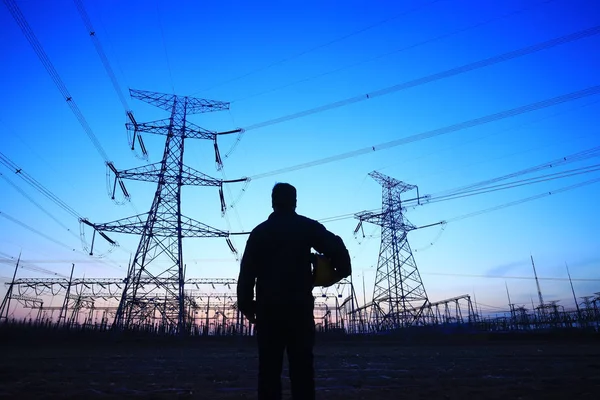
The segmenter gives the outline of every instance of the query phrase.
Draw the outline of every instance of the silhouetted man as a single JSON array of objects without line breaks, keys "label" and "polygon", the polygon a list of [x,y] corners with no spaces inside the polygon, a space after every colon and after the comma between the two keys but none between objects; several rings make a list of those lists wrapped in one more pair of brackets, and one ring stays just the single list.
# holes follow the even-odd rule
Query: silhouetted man
[{"label": "silhouetted man", "polygon": [[[284,350],[287,350],[292,396],[296,400],[311,400],[315,398],[313,355],[315,332],[314,318],[313,275],[311,267],[311,248],[331,259],[331,264],[335,269],[338,281],[352,274],[349,254],[341,238],[328,231],[322,224],[296,213],[296,189],[288,183],[279,183],[274,186],[272,193],[273,212],[266,221],[260,224],[251,232],[243,255],[237,287],[238,305],[241,312],[256,325],[259,355],[258,392],[259,400],[281,399],[281,376]],[[252,300],[256,283],[256,301]]]}]

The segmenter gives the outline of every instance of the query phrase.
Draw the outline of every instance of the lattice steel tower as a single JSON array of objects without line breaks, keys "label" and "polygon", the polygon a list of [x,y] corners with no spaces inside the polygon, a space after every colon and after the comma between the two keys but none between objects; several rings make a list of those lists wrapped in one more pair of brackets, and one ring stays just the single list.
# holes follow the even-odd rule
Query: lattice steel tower
[{"label": "lattice steel tower", "polygon": [[363,211],[355,215],[360,221],[358,230],[363,222],[368,222],[381,226],[381,241],[377,269],[371,306],[371,320],[378,331],[421,324],[423,315],[423,309],[428,303],[428,298],[409,244],[407,237],[408,232],[417,228],[404,217],[404,209],[402,205],[401,194],[411,190],[417,189],[417,197],[409,200],[416,201],[420,199],[417,186],[408,184],[375,171],[368,174],[382,186],[382,210],[378,212]]},{"label": "lattice steel tower", "polygon": [[[224,183],[239,182],[247,179],[227,181],[214,179],[184,164],[184,144],[186,138],[207,139],[214,141],[216,161],[221,164],[216,139],[218,135],[233,133],[239,130],[218,133],[205,130],[187,120],[188,115],[229,109],[229,103],[131,89],[130,96],[171,112],[170,118],[144,123],[137,123],[130,112],[127,128],[134,131],[134,138],[142,132],[167,136],[162,161],[141,167],[119,171],[109,162],[108,167],[116,174],[112,193],[118,182],[127,196],[122,179],[128,179],[158,183],[150,212],[107,223],[93,224],[86,220],[82,220],[106,238],[105,232],[116,232],[142,235],[130,266],[113,326],[119,328],[128,328],[135,324],[151,323],[158,311],[161,315],[163,324],[179,333],[185,333],[186,323],[186,298],[184,290],[184,269],[182,239],[192,237],[228,237],[228,232],[211,227],[181,214],[181,190],[183,185],[215,186],[220,188],[222,211],[224,206],[222,187]],[[166,264],[158,263],[165,260]]]}]

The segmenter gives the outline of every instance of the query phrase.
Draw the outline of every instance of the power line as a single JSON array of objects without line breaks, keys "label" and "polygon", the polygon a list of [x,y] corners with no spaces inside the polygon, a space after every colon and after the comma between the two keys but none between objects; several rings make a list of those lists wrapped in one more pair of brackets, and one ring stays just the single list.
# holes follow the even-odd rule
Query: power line
[{"label": "power line", "polygon": [[[555,110],[519,123],[479,136],[467,140],[455,141],[450,145],[440,149],[430,151],[413,158],[405,158],[400,162],[396,162],[374,169],[380,171],[390,167],[413,162],[436,154],[439,152],[448,151],[466,144],[470,144],[481,141],[490,137],[499,135],[516,130],[521,130],[527,127],[551,120],[557,117],[573,113],[587,107],[594,106],[600,103],[600,98],[584,103],[585,102],[578,103],[571,107]],[[452,168],[445,166],[441,172],[445,173],[454,170],[502,159],[549,147],[553,147],[559,144],[580,140],[581,138],[589,136],[589,133],[585,133],[577,136],[569,134],[567,139],[559,142],[545,141],[543,145],[537,144],[532,147],[501,155],[493,158],[487,157],[484,160]],[[436,173],[428,173],[427,176],[434,175]],[[412,177],[411,180],[416,180]]]},{"label": "power line", "polygon": [[10,185],[23,196],[48,216],[59,225],[69,232],[73,236],[78,239],[80,238],[75,234],[64,224],[57,218],[36,201],[7,177],[4,174],[0,173],[0,176]]},{"label": "power line", "polygon": [[554,168],[572,163],[581,161],[600,156],[600,146],[596,146],[570,155],[565,156],[527,168],[495,178],[489,179],[453,189],[440,192],[433,195],[432,197],[442,198],[446,195],[450,195],[458,193],[463,193],[471,189],[498,182],[504,180],[546,169]]},{"label": "power line", "polygon": [[[435,272],[424,272],[423,275],[435,275],[440,276],[461,277],[483,278],[498,279],[505,279],[528,280],[532,280],[536,277],[522,276],[514,276],[492,275],[470,274],[451,273]],[[558,281],[568,281],[570,278],[552,277],[538,277],[539,280]],[[573,281],[586,282],[600,282],[600,278],[572,278]]]},{"label": "power line", "polygon": [[568,191],[596,183],[600,182],[600,178],[595,178],[589,180],[557,189],[511,202],[504,203],[500,205],[455,217],[451,219],[446,220],[447,223],[454,222],[465,219],[495,211],[524,203],[535,200],[552,195]]},{"label": "power line", "polygon": [[97,37],[97,33],[93,26],[85,8],[81,0],[74,0],[75,5],[80,16],[88,32],[94,46],[110,79],[114,89],[118,96],[126,112],[130,110],[127,100],[119,84],[115,74],[104,51],[100,42]]},{"label": "power line", "polygon": [[[65,278],[68,278],[68,276],[61,274],[57,272],[40,267],[33,265],[28,265],[28,263],[23,263],[21,260],[19,263],[19,268],[26,269],[35,272],[39,272],[50,275],[57,276]],[[9,258],[0,258],[0,264],[14,264],[14,257],[0,251],[1,256],[7,257]]]},{"label": "power line", "polygon": [[[87,254],[68,245],[48,235],[13,217],[4,212],[0,211],[0,216],[28,230],[33,233],[50,241],[62,247],[71,251],[86,255]],[[99,259],[98,262],[111,267],[121,270],[118,266],[111,264],[105,262]]]},{"label": "power line", "polygon": [[[594,27],[582,30],[519,49],[464,65],[403,83],[390,86],[370,93],[360,95],[281,117],[250,125],[245,128],[245,132],[284,122],[363,101],[404,90],[468,72],[485,67],[507,61],[565,44],[596,35],[600,32],[600,26],[594,26]],[[241,139],[241,135],[226,155],[231,154],[237,144]]]},{"label": "power line", "polygon": [[58,245],[71,251],[77,251],[76,249],[61,242],[52,237],[47,235],[9,215],[4,212],[0,211],[0,216],[38,235]]},{"label": "power line", "polygon": [[105,162],[109,161],[107,154],[94,133],[70,94],[65,85],[44,50],[22,13],[18,6],[14,0],[4,0],[4,2],[16,22],[19,26],[54,83],[65,100],[95,148]]},{"label": "power line", "polygon": [[26,172],[0,151],[0,163],[13,172],[31,186],[69,214],[79,220],[82,216],[70,206],[63,201],[51,191],[45,187]]},{"label": "power line", "polygon": [[596,85],[585,89],[518,107],[444,127],[428,131],[383,143],[378,144],[351,151],[288,167],[282,168],[268,172],[251,176],[250,179],[254,180],[294,171],[299,170],[359,156],[383,150],[458,131],[479,126],[546,108],[563,103],[594,95],[600,93],[600,85]]},{"label": "power line", "polygon": [[160,15],[159,2],[161,0],[157,0],[156,11],[157,18],[163,46],[169,77],[171,85],[172,92],[175,93],[174,83],[171,69],[171,65],[169,59],[166,43],[164,32],[162,24]]},{"label": "power line", "polygon": [[[582,160],[600,155],[598,151],[600,147],[585,150],[556,160],[541,164],[536,167],[529,168],[499,177],[480,182],[479,183],[448,191],[454,195],[436,196],[431,196],[426,204],[450,200],[473,195],[481,194],[553,180],[569,177],[581,174],[596,172],[600,170],[600,164],[591,165],[571,170],[548,174],[499,185],[495,185],[486,187],[481,187],[485,184],[489,184],[539,170],[543,168],[560,165]],[[507,203],[487,209],[468,214],[445,221],[446,223],[452,222],[530,201],[553,194],[570,190],[598,182],[600,178],[598,178],[526,198],[512,202]],[[335,216],[327,217],[317,220],[322,223],[326,223],[335,222],[348,219],[354,219],[356,213],[348,213]],[[402,203],[405,206],[414,203],[415,200],[410,199]],[[234,235],[246,235],[250,232],[239,232],[230,234]],[[478,186],[481,188],[474,190],[467,190],[469,188]],[[368,212],[376,212],[380,209],[373,209]]]},{"label": "power line", "polygon": [[600,171],[600,164],[594,164],[596,165],[587,166],[571,170],[524,179],[517,181],[477,189],[469,190],[450,195],[432,198],[428,203],[434,203],[438,202],[458,199],[471,196],[494,192],[527,185],[558,179],[594,172]]},{"label": "power line", "polygon": [[387,23],[393,20],[410,14],[428,6],[432,5],[441,1],[442,0],[434,0],[427,3],[419,5],[401,13],[384,19],[360,29],[326,42],[301,51],[293,55],[271,63],[263,67],[258,68],[233,78],[229,79],[217,84],[211,86],[205,89],[195,92],[190,95],[194,95],[203,91],[207,91],[242,79],[284,63],[300,57],[307,54],[326,47],[362,33]]},{"label": "power line", "polygon": [[[39,192],[73,217],[80,221],[84,217],[75,210],[73,208],[36,180],[4,154],[0,152],[0,163],[13,172]],[[25,194],[23,195],[27,197],[43,211],[47,214],[50,214],[44,210],[42,206],[37,204],[35,201]],[[131,253],[131,251],[120,246],[118,248],[124,252]],[[62,226],[68,230],[63,224],[58,221],[57,222]],[[132,202],[128,203],[135,209],[135,207]],[[8,182],[16,188],[18,187],[11,182]],[[80,236],[79,239],[83,239]],[[4,179],[8,181],[5,177]],[[54,220],[55,218],[51,216]]]},{"label": "power line", "polygon": [[289,83],[255,93],[234,100],[230,103],[235,103],[276,91],[302,83],[333,74],[391,55],[414,49],[446,38],[478,28],[499,20],[512,17],[516,15],[536,7],[550,3],[556,0],[546,0],[536,4],[527,6],[511,12],[498,16],[461,28],[409,45],[387,52],[350,64]]}]

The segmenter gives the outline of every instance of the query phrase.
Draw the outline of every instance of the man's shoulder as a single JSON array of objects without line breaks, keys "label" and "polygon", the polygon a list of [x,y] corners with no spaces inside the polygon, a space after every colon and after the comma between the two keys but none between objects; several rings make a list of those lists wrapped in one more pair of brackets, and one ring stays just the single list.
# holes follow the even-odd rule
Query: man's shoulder
[{"label": "man's shoulder", "polygon": [[257,225],[252,229],[251,234],[258,234],[268,228],[269,222],[269,220],[265,220]]},{"label": "man's shoulder", "polygon": [[321,223],[314,219],[298,214],[297,215],[297,216],[299,223],[306,227],[317,228],[324,226]]},{"label": "man's shoulder", "polygon": [[306,228],[313,227],[318,227],[323,225],[316,220],[315,220],[306,216],[294,213],[290,220],[289,215],[282,219],[280,215],[279,217],[272,215],[266,220],[257,225],[251,232],[251,234],[258,235],[269,230],[279,226],[283,223],[287,224],[292,223]]}]

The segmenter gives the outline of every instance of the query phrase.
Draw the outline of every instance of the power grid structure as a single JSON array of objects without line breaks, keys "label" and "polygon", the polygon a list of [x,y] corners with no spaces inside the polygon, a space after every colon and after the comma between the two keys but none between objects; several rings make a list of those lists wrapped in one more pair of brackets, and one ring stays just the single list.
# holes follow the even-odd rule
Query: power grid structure
[{"label": "power grid structure", "polygon": [[[128,179],[156,183],[157,187],[149,212],[106,223],[93,223],[85,219],[80,221],[94,229],[93,245],[96,231],[110,242],[107,232],[137,234],[141,237],[129,268],[113,324],[114,329],[127,329],[159,311],[168,328],[182,335],[186,332],[185,271],[183,256],[183,238],[225,238],[231,250],[235,251],[226,231],[212,227],[181,214],[181,190],[184,185],[218,187],[221,201],[221,212],[225,211],[225,202],[223,194],[223,185],[228,183],[243,182],[248,178],[233,180],[221,180],[210,177],[184,163],[185,139],[204,139],[213,141],[217,166],[222,166],[217,141],[218,136],[240,132],[241,128],[225,132],[209,131],[188,121],[189,115],[227,110],[230,103],[140,90],[130,90],[131,97],[155,106],[171,113],[168,118],[140,124],[128,113],[127,129],[133,131],[133,138],[142,133],[146,133],[167,136],[161,161],[132,169],[118,170],[110,161],[106,164],[114,174],[113,197],[118,183],[124,195],[128,197],[123,180]],[[155,307],[157,297],[161,299],[161,307]],[[167,266],[161,266],[159,261],[165,261]]]},{"label": "power grid structure", "polygon": [[382,210],[377,212],[366,211],[360,212],[355,215],[359,222],[355,232],[362,228],[362,224],[366,222],[372,223],[381,227],[381,241],[373,293],[372,301],[369,305],[371,315],[369,319],[373,323],[376,330],[384,330],[401,328],[419,324],[423,322],[423,311],[429,300],[409,244],[407,237],[408,232],[417,228],[405,218],[401,195],[409,191],[416,190],[418,196],[410,200],[419,202],[427,197],[420,198],[417,186],[408,184],[375,171],[368,174],[382,186]]},{"label": "power grid structure", "polygon": [[[11,290],[4,297],[0,311],[6,323],[12,319],[8,316],[18,309],[20,314],[26,314],[34,324],[69,329],[77,326],[86,329],[106,330],[111,327],[116,315],[125,283],[124,278],[70,278],[15,278],[6,283]],[[233,278],[186,278],[185,283],[185,314],[187,334],[199,336],[252,335],[252,327],[237,307],[237,297],[235,291],[237,280]],[[359,327],[352,324],[350,311],[356,308],[352,302],[356,300],[352,290],[351,281],[344,279],[332,287],[315,289],[315,324],[318,332],[359,332]],[[129,330],[171,334],[177,333],[176,328],[166,317],[162,311],[169,298],[163,294],[157,295],[148,304],[143,315],[136,319]],[[152,278],[144,278],[139,285],[154,285]]]},{"label": "power grid structure", "polygon": [[[372,300],[353,312],[353,321],[358,321],[359,330],[365,332],[376,332],[416,326],[450,324],[473,324],[476,320],[476,315],[469,295],[464,295],[432,303],[428,297],[408,240],[408,233],[413,230],[443,224],[445,221],[418,227],[409,222],[405,215],[406,205],[413,204],[419,205],[423,201],[428,201],[430,196],[420,196],[418,187],[382,174],[376,170],[368,174],[382,186],[382,208],[378,211],[363,211],[354,215],[359,221],[354,233],[360,231],[366,221],[381,227],[381,240]],[[416,190],[416,198],[402,199],[402,194]]]}]

